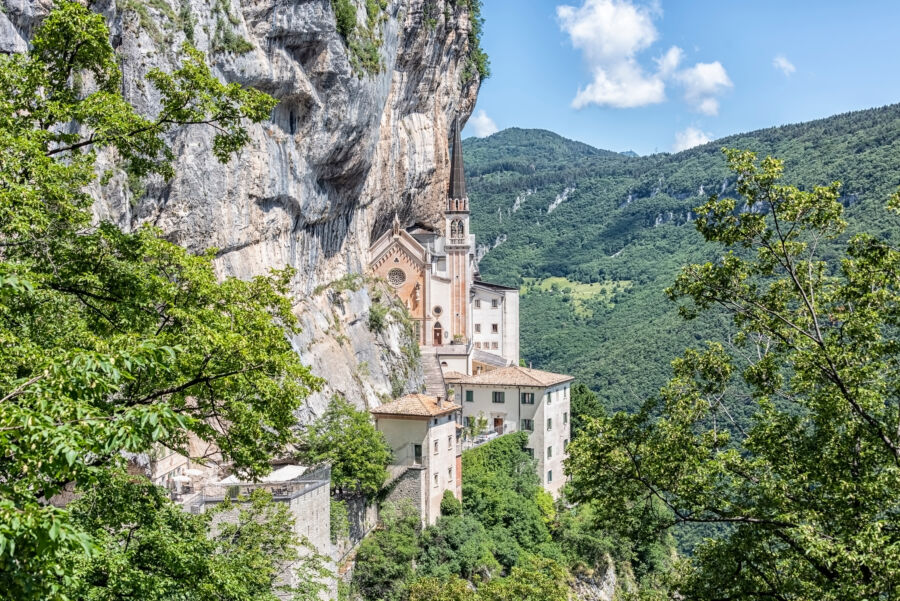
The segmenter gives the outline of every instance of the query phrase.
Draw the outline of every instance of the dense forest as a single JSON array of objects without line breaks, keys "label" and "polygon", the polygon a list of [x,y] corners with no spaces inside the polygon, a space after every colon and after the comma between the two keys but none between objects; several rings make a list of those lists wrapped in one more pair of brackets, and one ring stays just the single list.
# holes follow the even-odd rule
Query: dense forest
[{"label": "dense forest", "polygon": [[728,320],[712,311],[689,324],[677,316],[677,307],[664,296],[682,264],[711,259],[715,252],[694,229],[695,209],[713,193],[736,198],[736,177],[728,171],[721,147],[740,148],[785,160],[786,183],[805,189],[841,180],[841,200],[849,226],[837,246],[862,229],[890,240],[900,235],[883,221],[883,204],[900,183],[900,104],[801,124],[784,126],[733,136],[679,153],[637,157],[596,149],[542,130],[509,129],[483,139],[466,139],[465,148],[474,230],[482,247],[481,272],[486,279],[522,288],[521,317],[522,350],[525,360],[543,368],[571,373],[592,388],[610,409],[634,409],[644,398],[656,392],[669,376],[669,363],[686,348],[708,339],[721,339]]}]

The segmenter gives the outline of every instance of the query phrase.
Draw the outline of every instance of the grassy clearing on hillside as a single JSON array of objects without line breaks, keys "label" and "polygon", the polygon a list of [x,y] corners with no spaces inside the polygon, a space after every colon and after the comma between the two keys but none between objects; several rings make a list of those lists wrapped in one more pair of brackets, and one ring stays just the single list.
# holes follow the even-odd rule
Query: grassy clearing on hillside
[{"label": "grassy clearing on hillside", "polygon": [[531,278],[524,278],[524,283],[520,291],[523,296],[531,291],[558,292],[571,297],[576,315],[580,317],[591,317],[593,313],[589,305],[589,301],[600,301],[610,306],[615,306],[613,300],[616,294],[629,289],[632,285],[631,280],[608,280],[603,282],[585,283],[570,280],[564,277],[548,277],[543,279]]}]

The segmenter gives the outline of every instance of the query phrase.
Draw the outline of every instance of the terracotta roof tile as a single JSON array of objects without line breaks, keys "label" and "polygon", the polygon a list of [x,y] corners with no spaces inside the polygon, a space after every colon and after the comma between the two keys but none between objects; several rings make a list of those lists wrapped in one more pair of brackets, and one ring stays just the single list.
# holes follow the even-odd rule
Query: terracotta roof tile
[{"label": "terracotta roof tile", "polygon": [[460,409],[460,405],[444,400],[439,407],[437,398],[425,394],[413,393],[404,396],[391,402],[383,404],[369,411],[376,415],[396,415],[430,417],[440,416]]},{"label": "terracotta roof tile", "polygon": [[476,375],[466,377],[457,381],[462,384],[474,384],[505,386],[520,386],[547,387],[573,380],[572,376],[516,366],[510,366],[503,368],[489,371]]}]

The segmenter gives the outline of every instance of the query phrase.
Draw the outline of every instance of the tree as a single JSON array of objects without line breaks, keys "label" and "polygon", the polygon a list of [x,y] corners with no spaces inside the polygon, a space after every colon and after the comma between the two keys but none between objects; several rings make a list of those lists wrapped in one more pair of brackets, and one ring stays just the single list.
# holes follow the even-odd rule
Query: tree
[{"label": "tree", "polygon": [[413,574],[413,561],[417,556],[421,524],[418,511],[408,502],[400,505],[387,504],[382,512],[383,527],[364,539],[360,545],[356,559],[356,566],[353,576],[353,584],[365,600],[398,601],[405,598],[409,582]]},{"label": "tree", "polygon": [[451,576],[447,578],[426,577],[415,580],[410,586],[409,601],[479,601],[480,597],[469,582],[457,576]]},{"label": "tree", "polygon": [[508,577],[491,580],[479,589],[479,596],[484,601],[506,601],[512,599],[519,601],[565,601],[571,597],[571,590],[568,584],[569,576],[565,569],[555,561],[535,556],[531,556],[520,565],[513,567]]},{"label": "tree", "polygon": [[[73,579],[65,592],[73,599],[96,600],[131,598],[162,601],[179,598],[184,595],[186,583],[190,586],[190,598],[199,601],[249,600],[276,601],[283,595],[291,594],[296,601],[314,601],[325,587],[317,582],[324,576],[323,561],[307,544],[298,542],[293,532],[294,521],[286,504],[273,502],[270,494],[261,489],[254,491],[245,502],[226,501],[207,513],[195,515],[186,512],[167,498],[165,491],[142,477],[113,472],[103,475],[98,484],[70,505],[73,522],[96,535],[99,551],[90,557],[78,554],[65,557],[72,565]],[[280,573],[285,567],[302,570],[296,576],[304,585],[302,589],[278,583]],[[222,514],[230,514],[230,520],[219,520]]]},{"label": "tree", "polygon": [[588,420],[604,415],[604,409],[597,395],[585,384],[579,383],[571,387],[571,436],[572,440],[576,439],[584,428]]},{"label": "tree", "polygon": [[386,467],[390,462],[392,455],[383,434],[376,429],[367,412],[358,410],[345,399],[336,396],[332,400],[324,414],[309,425],[303,433],[300,445],[302,460],[311,464],[326,462],[331,464],[332,488],[342,494],[357,494],[374,495],[380,490],[388,475]]},{"label": "tree", "polygon": [[294,412],[318,381],[301,362],[284,335],[298,330],[286,293],[290,270],[246,281],[218,280],[212,267],[214,248],[198,257],[162,239],[158,231],[146,228],[127,234],[109,223],[94,223],[87,186],[98,180],[96,157],[102,149],[119,160],[118,166],[134,176],[173,174],[173,156],[165,137],[182,126],[197,125],[215,128],[213,152],[224,162],[249,140],[243,123],[266,119],[276,100],[258,91],[221,83],[211,74],[201,53],[185,45],[182,66],[168,74],[154,69],[147,77],[159,93],[159,113],[141,117],[119,92],[121,76],[103,18],[74,2],[61,0],[35,31],[29,53],[0,56],[0,375],[0,595],[13,599],[60,599],[72,580],[64,558],[101,552],[104,539],[73,520],[70,508],[51,503],[62,490],[91,490],[109,470],[121,467],[127,454],[144,454],[160,445],[184,452],[189,435],[211,443],[245,477],[266,474],[271,457],[293,441]]},{"label": "tree", "polygon": [[[648,532],[678,523],[715,523],[729,526],[695,552],[676,573],[675,591],[690,599],[894,599],[900,590],[900,532],[895,518],[900,512],[900,344],[897,327],[900,322],[900,251],[866,233],[848,239],[843,257],[822,256],[828,241],[837,241],[844,230],[838,183],[806,191],[779,184],[784,164],[769,157],[759,163],[753,153],[726,150],[728,165],[738,175],[738,192],[746,199],[747,210],[738,211],[736,199],[713,196],[698,210],[697,228],[708,241],[723,245],[726,251],[717,261],[685,267],[668,294],[684,301],[681,312],[689,318],[717,306],[730,316],[738,333],[728,344],[710,343],[705,349],[688,351],[673,364],[673,378],[638,414],[595,418],[571,448],[569,464],[576,500],[604,499],[596,505],[603,527],[614,528],[619,516],[636,507],[647,507]],[[756,411],[748,427],[732,419],[733,404],[749,391]],[[895,212],[900,205],[900,195],[893,196],[888,206]]]}]

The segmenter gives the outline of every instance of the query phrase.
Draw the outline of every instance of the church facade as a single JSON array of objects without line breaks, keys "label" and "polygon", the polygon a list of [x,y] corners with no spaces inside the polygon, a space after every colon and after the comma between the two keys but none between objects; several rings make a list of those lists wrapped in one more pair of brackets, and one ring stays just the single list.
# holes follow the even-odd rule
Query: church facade
[{"label": "church facade", "polygon": [[[480,350],[503,359],[504,364],[519,363],[518,290],[480,281],[475,256],[475,237],[470,231],[469,200],[466,191],[459,123],[454,124],[450,186],[441,224],[435,228],[419,224],[403,228],[396,216],[392,228],[377,239],[370,248],[370,270],[389,284],[404,303],[418,326],[419,345],[425,348],[434,348],[437,355],[466,356],[465,369],[458,361],[452,368],[467,372],[471,366],[471,351]],[[445,347],[466,347],[466,353]]]}]

